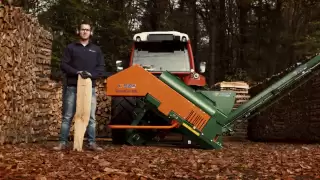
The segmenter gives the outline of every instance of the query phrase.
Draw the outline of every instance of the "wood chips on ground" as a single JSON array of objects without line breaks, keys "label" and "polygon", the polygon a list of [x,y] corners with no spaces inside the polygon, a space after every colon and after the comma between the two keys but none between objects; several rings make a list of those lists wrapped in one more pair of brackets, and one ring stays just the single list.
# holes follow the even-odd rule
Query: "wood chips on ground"
[{"label": "wood chips on ground", "polygon": [[320,177],[320,145],[288,144],[270,144],[246,142],[226,142],[223,149],[217,150],[186,149],[174,147],[161,147],[157,146],[143,147],[123,146],[101,145],[105,150],[102,152],[94,152],[86,150],[83,152],[76,152],[69,150],[58,152],[51,150],[55,144],[50,143],[36,144],[5,145],[0,147],[0,179],[34,179],[38,180],[61,179],[74,179],[78,180],[85,179],[186,179],[190,180],[195,179],[316,179]]}]

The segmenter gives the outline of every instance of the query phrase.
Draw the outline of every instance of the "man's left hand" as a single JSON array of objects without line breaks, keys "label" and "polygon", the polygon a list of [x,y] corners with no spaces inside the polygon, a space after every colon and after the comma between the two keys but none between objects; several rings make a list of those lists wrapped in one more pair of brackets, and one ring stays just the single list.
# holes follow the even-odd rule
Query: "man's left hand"
[{"label": "man's left hand", "polygon": [[82,71],[80,74],[83,79],[92,78],[92,77],[91,73],[90,73],[86,71]]}]

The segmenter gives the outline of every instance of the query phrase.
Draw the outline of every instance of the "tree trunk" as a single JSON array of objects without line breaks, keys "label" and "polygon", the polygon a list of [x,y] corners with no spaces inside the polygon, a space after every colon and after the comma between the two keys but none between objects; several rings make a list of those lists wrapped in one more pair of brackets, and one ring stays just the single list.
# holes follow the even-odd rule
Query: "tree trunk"
[{"label": "tree trunk", "polygon": [[216,59],[217,74],[220,75],[216,77],[216,81],[217,79],[219,81],[224,79],[224,76],[228,68],[228,60],[227,60],[225,52],[226,48],[225,46],[226,36],[225,31],[226,33],[226,23],[225,0],[220,0],[219,17],[218,23],[219,24],[215,25],[219,27],[218,31],[217,40]]},{"label": "tree trunk", "polygon": [[217,32],[217,28],[216,23],[212,23],[217,21],[211,20],[209,31],[209,56],[208,69],[209,77],[208,82],[209,86],[211,86],[215,84],[216,76],[215,77],[216,70],[215,72],[216,58],[216,46]]},{"label": "tree trunk", "polygon": [[245,46],[247,42],[246,37],[246,22],[248,10],[249,10],[247,6],[242,4],[240,4],[239,7],[239,22],[240,44],[240,50],[239,54],[238,67],[242,68],[246,68],[247,64],[245,58]]},{"label": "tree trunk", "polygon": [[[197,47],[198,41],[198,26],[197,9],[196,0],[194,0],[192,7],[193,9],[193,40],[192,44],[193,48],[193,54],[195,58],[196,56],[196,59],[198,59],[197,57],[197,53],[198,45]],[[198,61],[197,64],[199,63]]]},{"label": "tree trunk", "polygon": [[159,30],[159,22],[160,24],[159,19],[160,21],[159,16],[157,12],[157,8],[158,9],[156,0],[151,0],[150,2],[151,6],[150,4],[151,8],[149,9],[150,11],[150,16],[149,21],[151,29],[151,31],[155,31]]}]

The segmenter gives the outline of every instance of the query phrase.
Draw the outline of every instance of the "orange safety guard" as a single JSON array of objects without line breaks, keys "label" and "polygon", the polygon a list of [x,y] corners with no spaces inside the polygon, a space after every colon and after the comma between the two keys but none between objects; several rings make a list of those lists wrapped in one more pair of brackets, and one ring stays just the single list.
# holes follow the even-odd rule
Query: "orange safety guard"
[{"label": "orange safety guard", "polygon": [[138,65],[134,65],[122,71],[121,71],[107,79],[106,92],[107,96],[145,96],[149,94],[158,100],[160,103],[158,110],[168,117],[170,111],[173,111],[179,115],[183,118],[188,120],[192,124],[199,124],[201,119],[201,130],[210,118],[210,116],[178,93],[152,74],[142,68]]}]

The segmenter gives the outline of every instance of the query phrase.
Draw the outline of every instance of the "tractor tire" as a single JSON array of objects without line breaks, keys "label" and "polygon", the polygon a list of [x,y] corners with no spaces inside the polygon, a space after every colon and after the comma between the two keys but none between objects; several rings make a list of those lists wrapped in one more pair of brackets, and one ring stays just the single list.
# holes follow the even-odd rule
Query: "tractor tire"
[{"label": "tractor tire", "polygon": [[[112,125],[130,125],[134,119],[133,115],[133,111],[136,106],[136,97],[112,97],[111,106],[111,120],[109,124]],[[112,136],[111,134],[113,144],[126,144],[126,130],[124,129],[111,129]]]}]

